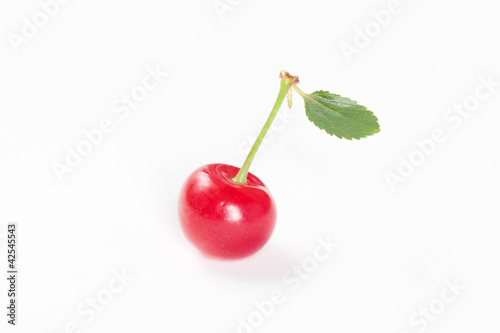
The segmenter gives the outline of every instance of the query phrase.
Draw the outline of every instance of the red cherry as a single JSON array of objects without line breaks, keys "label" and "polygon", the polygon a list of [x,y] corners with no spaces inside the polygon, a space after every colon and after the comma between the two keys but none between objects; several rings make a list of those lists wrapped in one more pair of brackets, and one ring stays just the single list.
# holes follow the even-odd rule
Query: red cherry
[{"label": "red cherry", "polygon": [[276,206],[269,190],[257,177],[249,172],[245,186],[232,181],[240,169],[233,166],[222,164],[210,164],[201,167],[193,172],[186,181],[182,188],[179,201],[179,213],[182,229],[189,241],[201,251],[211,256],[228,259],[242,258],[253,254],[262,248],[270,238],[274,229],[276,220]]}]

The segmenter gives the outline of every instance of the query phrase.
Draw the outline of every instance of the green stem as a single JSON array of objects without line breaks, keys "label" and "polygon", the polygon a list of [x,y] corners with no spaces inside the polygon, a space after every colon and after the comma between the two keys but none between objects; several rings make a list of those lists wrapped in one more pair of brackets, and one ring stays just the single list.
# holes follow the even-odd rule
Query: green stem
[{"label": "green stem", "polygon": [[292,86],[292,80],[286,77],[281,80],[280,90],[277,99],[271,112],[266,122],[250,151],[243,165],[236,176],[232,180],[236,183],[243,185],[245,185],[250,166],[255,156],[260,145],[269,129],[277,114],[288,91]]},{"label": "green stem", "polygon": [[295,85],[293,85],[294,90],[298,92],[300,96],[301,95],[303,97],[307,96],[307,94],[302,91]]}]

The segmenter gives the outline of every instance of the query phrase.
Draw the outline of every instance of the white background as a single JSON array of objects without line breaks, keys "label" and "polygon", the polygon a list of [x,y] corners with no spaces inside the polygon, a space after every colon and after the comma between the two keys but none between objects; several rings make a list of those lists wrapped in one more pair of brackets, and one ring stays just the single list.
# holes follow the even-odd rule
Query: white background
[{"label": "white background", "polygon": [[[212,1],[108,0],[69,1],[16,52],[8,36],[21,33],[24,23],[42,10],[36,0],[19,0],[0,3],[0,225],[4,234],[8,221],[19,222],[19,289],[18,327],[6,325],[6,282],[1,273],[1,332],[237,332],[238,318],[259,317],[254,303],[268,300],[273,289],[282,291],[285,298],[263,322],[240,332],[492,332],[500,330],[499,190],[500,90],[499,86],[459,123],[444,119],[449,109],[473,99],[481,78],[500,81],[498,32],[500,28],[496,3],[488,0],[466,1],[403,0],[388,25],[372,33],[369,44],[347,59],[341,50],[342,43],[354,44],[356,32],[375,21],[371,12],[387,8],[389,1],[231,1],[231,10],[219,16]],[[361,141],[338,140],[317,129],[304,115],[303,102],[296,93],[293,108],[282,121],[257,156],[251,169],[271,189],[279,209],[276,232],[263,250],[248,259],[226,262],[205,258],[185,240],[178,223],[176,207],[179,188],[192,170],[207,163],[242,163],[247,149],[268,115],[279,88],[278,72],[283,68],[300,77],[302,91],[327,90],[354,99],[376,113],[382,132]],[[65,161],[68,146],[74,148],[85,138],[82,131],[95,129],[105,117],[114,120],[114,130],[59,182],[52,163]],[[114,102],[142,83],[147,67],[160,69],[170,75],[124,120],[111,110]],[[319,238],[336,240],[341,245],[294,288],[285,278],[294,265],[310,262]],[[415,141],[428,140],[437,127],[447,136],[392,190],[386,179],[388,173],[397,174],[401,159],[422,156]],[[123,271],[134,278],[91,318],[76,311],[97,296],[104,297],[114,273]],[[448,281],[467,287],[447,305],[440,299]],[[424,325],[410,322],[417,312],[432,305],[437,314]],[[5,268],[5,238],[0,238],[3,264]]]}]

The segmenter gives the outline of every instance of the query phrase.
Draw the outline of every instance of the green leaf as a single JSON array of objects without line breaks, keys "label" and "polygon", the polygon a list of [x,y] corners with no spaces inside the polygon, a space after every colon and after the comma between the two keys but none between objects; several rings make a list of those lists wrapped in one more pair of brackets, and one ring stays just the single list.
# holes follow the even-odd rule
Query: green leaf
[{"label": "green leaf", "polygon": [[377,117],[370,111],[355,101],[326,91],[317,91],[311,94],[305,94],[300,91],[301,96],[304,98],[307,118],[321,129],[325,130],[328,134],[337,136],[339,138],[345,138],[349,140],[364,138],[379,132],[380,128]]}]

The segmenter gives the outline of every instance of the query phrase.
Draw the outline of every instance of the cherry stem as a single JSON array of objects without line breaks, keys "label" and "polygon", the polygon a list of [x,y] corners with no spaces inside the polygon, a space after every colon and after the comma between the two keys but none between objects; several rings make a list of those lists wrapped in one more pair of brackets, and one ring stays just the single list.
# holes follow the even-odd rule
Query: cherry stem
[{"label": "cherry stem", "polygon": [[281,81],[280,90],[277,98],[273,108],[265,124],[250,151],[243,165],[236,176],[232,180],[237,183],[245,186],[250,166],[256,154],[259,147],[267,133],[279,110],[284,100],[287,93],[292,86],[294,82],[290,77],[283,77]]}]

